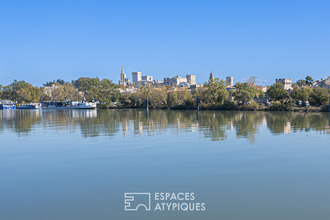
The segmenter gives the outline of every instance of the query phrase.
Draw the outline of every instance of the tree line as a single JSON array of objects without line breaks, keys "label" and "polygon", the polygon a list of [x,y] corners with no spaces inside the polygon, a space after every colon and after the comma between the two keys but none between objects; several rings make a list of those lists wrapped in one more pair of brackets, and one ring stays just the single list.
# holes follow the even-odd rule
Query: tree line
[{"label": "tree line", "polygon": [[284,85],[280,83],[271,85],[267,92],[267,93],[270,98],[273,102],[271,107],[275,110],[289,110],[296,106],[309,102],[309,104],[313,106],[324,107],[329,105],[330,90],[326,88],[321,88],[319,87],[313,88],[306,86],[299,86],[298,84],[294,85],[292,90],[289,92],[284,89]]},{"label": "tree line", "polygon": [[307,101],[314,106],[325,106],[329,104],[330,90],[326,88],[311,88],[313,79],[307,76],[304,82],[298,80],[294,85],[292,90],[288,91],[284,89],[284,85],[280,83],[275,83],[269,87],[266,93],[257,85],[254,77],[250,77],[246,82],[239,82],[235,85],[235,89],[227,90],[226,82],[217,78],[207,82],[202,86],[197,88],[192,91],[187,88],[175,88],[167,86],[151,85],[142,86],[132,93],[122,93],[119,91],[120,87],[108,79],[81,77],[68,83],[61,79],[46,82],[43,87],[36,87],[25,81],[15,81],[9,85],[5,86],[0,86],[0,99],[9,99],[21,104],[33,102],[56,101],[74,100],[99,101],[100,105],[99,107],[108,108],[114,103],[119,107],[123,107],[140,108],[145,106],[145,102],[148,97],[150,108],[191,109],[196,108],[196,99],[199,98],[201,109],[254,109],[263,108],[266,106],[257,104],[254,100],[267,97],[272,102],[269,109],[278,110],[289,110],[303,102]]},{"label": "tree line", "polygon": [[73,101],[73,100],[80,101],[84,100],[87,101],[91,101],[96,100],[102,103],[110,103],[116,101],[118,101],[121,94],[118,90],[118,85],[114,84],[111,80],[107,79],[91,78],[86,77],[82,77],[78,79],[71,82],[65,82],[64,80],[60,79],[44,83],[42,87],[33,86],[33,85],[25,81],[20,81],[14,80],[14,82],[6,86],[0,85],[0,100],[4,100],[6,99],[14,101],[20,104],[24,104],[34,102],[57,101],[64,101],[68,100]]}]

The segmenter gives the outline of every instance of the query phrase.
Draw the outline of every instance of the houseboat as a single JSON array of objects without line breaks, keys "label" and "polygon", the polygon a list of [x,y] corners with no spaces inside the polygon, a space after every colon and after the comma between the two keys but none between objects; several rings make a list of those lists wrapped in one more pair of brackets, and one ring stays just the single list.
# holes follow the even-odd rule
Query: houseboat
[{"label": "houseboat", "polygon": [[0,101],[0,109],[16,109],[16,103],[10,100],[4,100]]},{"label": "houseboat", "polygon": [[47,109],[96,109],[97,107],[97,102],[93,102],[75,101],[66,101],[62,102],[43,102],[42,104],[42,108]]}]

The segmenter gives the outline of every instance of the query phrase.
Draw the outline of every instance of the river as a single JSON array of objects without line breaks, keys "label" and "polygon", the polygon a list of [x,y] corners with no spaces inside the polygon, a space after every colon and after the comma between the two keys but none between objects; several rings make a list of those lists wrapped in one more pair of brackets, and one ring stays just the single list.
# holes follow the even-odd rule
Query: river
[{"label": "river", "polygon": [[[225,111],[197,111],[137,110],[0,110],[0,172],[1,176],[0,189],[0,218],[7,220],[108,220],[127,219],[142,220],[170,219],[279,220],[330,219],[330,128],[329,113],[255,112]],[[155,199],[154,195],[159,192],[180,193],[194,193],[194,200],[186,201],[192,203],[204,203],[206,210],[154,210]],[[151,194],[151,210],[125,211],[124,195],[129,192],[146,192]],[[184,201],[172,200],[164,202],[182,203]]]}]

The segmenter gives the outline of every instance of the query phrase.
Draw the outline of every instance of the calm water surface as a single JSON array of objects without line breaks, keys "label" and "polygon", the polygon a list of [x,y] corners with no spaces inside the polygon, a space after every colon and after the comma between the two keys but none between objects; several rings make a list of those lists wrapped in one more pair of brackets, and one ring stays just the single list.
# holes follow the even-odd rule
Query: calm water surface
[{"label": "calm water surface", "polygon": [[[329,113],[247,112],[201,111],[198,116],[196,111],[172,111],[150,110],[149,114],[141,110],[2,110],[0,114],[0,219],[9,220],[102,220],[132,219],[137,220],[176,219],[273,220],[321,220],[330,219],[330,138]],[[197,201],[206,202],[206,212],[143,212],[124,212],[124,192],[194,192]]]}]

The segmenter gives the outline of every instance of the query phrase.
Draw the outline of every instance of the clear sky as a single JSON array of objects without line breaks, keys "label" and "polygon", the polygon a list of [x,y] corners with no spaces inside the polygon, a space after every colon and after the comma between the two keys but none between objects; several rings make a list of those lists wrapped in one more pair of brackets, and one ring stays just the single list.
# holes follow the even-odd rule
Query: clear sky
[{"label": "clear sky", "polygon": [[197,74],[197,83],[206,81],[211,70],[219,78],[234,76],[235,82],[244,80],[250,76],[256,76],[262,85],[273,83],[275,78],[291,78],[295,81],[308,75],[318,79],[330,76],[330,1],[278,0],[267,0],[185,1],[181,0],[151,1],[111,1],[107,0],[75,1],[64,0],[42,1],[31,0],[27,1],[0,0],[0,84],[7,85],[15,79],[27,81],[39,86],[44,82],[59,78],[70,81],[81,76],[105,78],[109,78],[118,83],[122,64],[129,79],[132,71],[141,71],[143,75],[153,75],[155,79],[161,80],[165,77],[178,75]]}]

